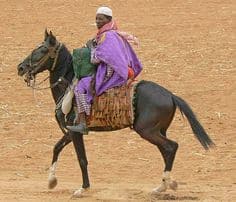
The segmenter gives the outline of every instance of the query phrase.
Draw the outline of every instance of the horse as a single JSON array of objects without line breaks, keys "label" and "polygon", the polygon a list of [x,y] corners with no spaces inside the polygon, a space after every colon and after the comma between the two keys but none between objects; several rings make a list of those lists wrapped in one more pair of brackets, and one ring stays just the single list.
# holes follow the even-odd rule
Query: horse
[{"label": "horse", "polygon": [[[144,80],[139,82],[136,88],[135,95],[136,99],[134,105],[135,113],[132,128],[140,137],[154,145],[158,148],[163,158],[165,165],[162,180],[159,186],[153,189],[151,193],[160,193],[165,191],[169,188],[175,190],[177,189],[177,182],[173,180],[170,175],[178,147],[178,143],[167,138],[167,131],[174,117],[177,107],[182,115],[186,117],[191,127],[193,133],[205,150],[214,147],[214,143],[206,132],[189,105],[185,100],[163,87],[151,81]],[[58,41],[51,31],[45,30],[45,34],[43,42],[28,55],[17,67],[18,75],[25,76],[25,82],[32,87],[32,81],[35,81],[36,75],[48,69],[49,73],[50,87],[55,104],[59,102],[74,78],[73,63],[71,54],[64,44]],[[74,192],[74,197],[81,197],[85,191],[89,190],[90,186],[88,171],[87,167],[88,163],[84,142],[83,134],[77,132],[73,132],[66,129],[65,116],[61,110],[55,109],[55,117],[58,124],[64,135],[55,145],[53,151],[53,156],[51,166],[49,170],[48,187],[51,189],[57,185],[57,179],[55,174],[58,157],[63,148],[71,142],[73,143],[82,173],[82,186]],[[108,131],[104,128],[95,129],[90,128],[93,131]],[[72,115],[68,115],[68,120],[73,121]]]}]

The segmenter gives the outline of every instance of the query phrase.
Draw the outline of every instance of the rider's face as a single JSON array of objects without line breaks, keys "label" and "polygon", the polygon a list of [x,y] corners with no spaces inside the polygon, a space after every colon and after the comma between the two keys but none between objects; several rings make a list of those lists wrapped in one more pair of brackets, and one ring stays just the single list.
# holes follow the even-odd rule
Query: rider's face
[{"label": "rider's face", "polygon": [[110,21],[105,15],[101,14],[97,14],[96,17],[96,24],[98,29],[102,28],[105,24],[109,23]]}]

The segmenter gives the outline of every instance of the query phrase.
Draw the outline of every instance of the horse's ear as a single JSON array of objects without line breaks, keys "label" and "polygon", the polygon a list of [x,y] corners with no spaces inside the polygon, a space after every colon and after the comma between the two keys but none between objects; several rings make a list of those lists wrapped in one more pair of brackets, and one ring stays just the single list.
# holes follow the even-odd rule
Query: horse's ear
[{"label": "horse's ear", "polygon": [[51,45],[55,45],[56,43],[56,38],[52,33],[50,30],[49,38],[50,36],[49,41]]},{"label": "horse's ear", "polygon": [[46,40],[49,35],[46,27],[45,30],[45,36],[44,40]]}]

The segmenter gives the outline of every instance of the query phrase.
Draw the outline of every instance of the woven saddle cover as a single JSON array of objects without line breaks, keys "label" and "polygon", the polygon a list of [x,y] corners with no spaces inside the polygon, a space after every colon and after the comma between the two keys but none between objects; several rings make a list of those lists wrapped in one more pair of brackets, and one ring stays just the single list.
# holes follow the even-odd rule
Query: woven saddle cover
[{"label": "woven saddle cover", "polygon": [[97,97],[94,98],[94,100],[91,111],[91,115],[88,122],[88,126],[91,127],[108,127],[112,129],[119,129],[134,125],[133,124],[133,118],[134,120],[133,110],[133,97],[134,91],[136,84],[132,83],[128,85],[124,85],[120,87],[117,87],[110,89],[101,95]]}]

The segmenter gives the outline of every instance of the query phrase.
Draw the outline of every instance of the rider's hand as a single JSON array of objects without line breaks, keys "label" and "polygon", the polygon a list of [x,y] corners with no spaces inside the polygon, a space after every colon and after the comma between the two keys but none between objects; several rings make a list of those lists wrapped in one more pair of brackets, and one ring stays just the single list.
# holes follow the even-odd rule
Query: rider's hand
[{"label": "rider's hand", "polygon": [[92,39],[86,42],[86,46],[91,49],[95,48],[97,44],[96,45],[96,40],[94,39]]}]

